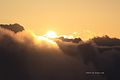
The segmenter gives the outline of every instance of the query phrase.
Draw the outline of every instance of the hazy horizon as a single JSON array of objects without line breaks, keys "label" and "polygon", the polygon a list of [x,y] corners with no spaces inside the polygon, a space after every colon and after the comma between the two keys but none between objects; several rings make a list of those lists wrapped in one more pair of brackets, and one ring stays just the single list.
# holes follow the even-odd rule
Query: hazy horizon
[{"label": "hazy horizon", "polygon": [[31,30],[37,34],[45,34],[47,31],[52,30],[56,32],[58,34],[67,34],[65,35],[71,34],[74,32],[78,32],[79,34],[85,38],[87,38],[96,35],[100,36],[104,35],[108,35],[112,37],[116,37],[120,38],[119,32],[120,28],[120,5],[119,6],[120,2],[119,0],[77,0],[34,0],[19,0],[21,1],[15,0],[1,0],[0,3],[1,8],[0,6],[1,13],[0,18],[0,23],[18,23],[22,25],[26,28]]}]

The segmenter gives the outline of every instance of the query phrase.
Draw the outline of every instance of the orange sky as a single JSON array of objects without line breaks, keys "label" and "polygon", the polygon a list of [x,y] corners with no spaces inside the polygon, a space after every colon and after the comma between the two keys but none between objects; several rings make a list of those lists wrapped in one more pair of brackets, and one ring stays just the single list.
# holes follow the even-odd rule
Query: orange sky
[{"label": "orange sky", "polygon": [[19,23],[24,26],[26,27],[24,28],[30,29],[36,33],[37,34],[45,34],[47,31],[52,30],[59,34],[71,34],[74,32],[79,32],[80,34],[83,38],[87,38],[96,35],[102,35],[106,34],[111,36],[120,37],[120,0],[0,0],[0,23]]}]

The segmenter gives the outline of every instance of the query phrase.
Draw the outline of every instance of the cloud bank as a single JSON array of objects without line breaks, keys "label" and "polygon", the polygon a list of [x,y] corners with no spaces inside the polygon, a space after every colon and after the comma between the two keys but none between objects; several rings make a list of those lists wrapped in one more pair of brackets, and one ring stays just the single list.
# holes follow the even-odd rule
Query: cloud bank
[{"label": "cloud bank", "polygon": [[[119,72],[120,74],[120,68],[119,70],[120,65],[119,60],[120,62],[120,47],[118,46],[105,47],[96,45],[95,43],[91,41],[87,42],[74,43],[70,42],[64,42],[60,40],[57,40],[54,44],[44,40],[45,39],[41,40],[42,39],[37,40],[30,32],[26,31],[19,32],[15,34],[14,32],[4,29],[0,29],[0,79],[3,80],[92,80],[90,79],[99,80],[111,80],[120,79]],[[104,74],[100,74],[100,72],[104,72]]]}]

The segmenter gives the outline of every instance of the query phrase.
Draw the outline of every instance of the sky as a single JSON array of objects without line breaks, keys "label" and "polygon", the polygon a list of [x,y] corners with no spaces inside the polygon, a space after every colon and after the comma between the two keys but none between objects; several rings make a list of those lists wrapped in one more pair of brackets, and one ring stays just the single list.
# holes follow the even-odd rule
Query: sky
[{"label": "sky", "polygon": [[120,14],[120,0],[0,0],[0,23],[18,23],[22,25],[27,29],[29,29],[39,35],[44,34],[48,31],[51,30],[55,31],[58,34],[64,34],[68,35],[74,33],[74,32],[78,32],[79,33],[81,37],[86,38],[90,38],[88,37],[99,35],[97,36],[105,35],[109,35],[113,37],[117,37],[120,38]]}]

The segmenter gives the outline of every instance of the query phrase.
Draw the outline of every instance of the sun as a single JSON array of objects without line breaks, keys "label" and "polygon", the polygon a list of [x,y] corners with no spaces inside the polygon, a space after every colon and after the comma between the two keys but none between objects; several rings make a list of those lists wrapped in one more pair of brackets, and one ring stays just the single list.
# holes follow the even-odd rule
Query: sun
[{"label": "sun", "polygon": [[44,36],[48,38],[57,38],[57,34],[53,31],[48,31]]}]

